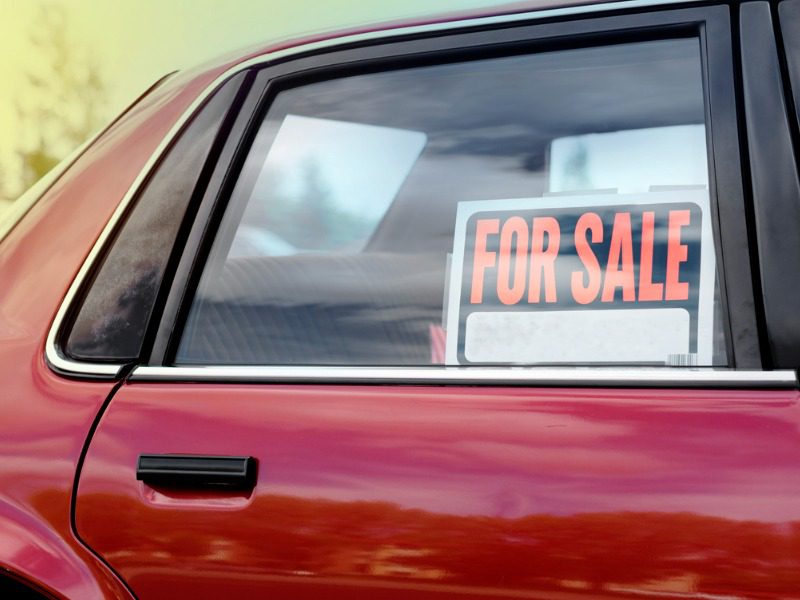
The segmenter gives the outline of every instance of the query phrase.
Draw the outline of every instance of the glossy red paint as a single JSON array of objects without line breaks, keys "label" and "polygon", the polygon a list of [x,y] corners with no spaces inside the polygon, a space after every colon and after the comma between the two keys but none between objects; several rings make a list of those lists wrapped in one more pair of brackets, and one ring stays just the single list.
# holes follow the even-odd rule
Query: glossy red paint
[{"label": "glossy red paint", "polygon": [[48,330],[63,297],[90,248],[135,177],[181,113],[214,78],[214,73],[190,79],[178,78],[156,90],[104,133],[45,195],[0,244],[0,420],[0,568],[7,569],[58,595],[74,598],[127,598],[124,585],[74,537],[70,522],[70,500],[78,461],[92,423],[115,383],[109,382],[73,381],[55,375],[44,361],[44,345]]},{"label": "glossy red paint", "polygon": [[[173,597],[216,598],[224,593],[256,597],[405,597],[513,597],[552,598],[592,597],[627,598],[634,593],[673,597],[787,597],[800,588],[800,414],[797,391],[755,392],[406,387],[366,386],[190,385],[132,384],[118,390],[98,428],[83,468],[77,502],[77,530],[129,583],[142,600]],[[136,480],[135,467],[139,453],[187,453],[255,456],[261,463],[254,493],[205,493],[155,489]]]},{"label": "glossy red paint", "polygon": [[[0,437],[0,570],[6,569],[59,597],[81,598],[126,597],[126,588],[75,536],[70,523],[70,501],[77,465],[93,421],[114,385],[110,382],[72,381],[54,374],[44,361],[44,345],[48,330],[66,292],[97,237],[139,173],[172,126],[198,96],[224,72],[235,65],[266,52],[342,35],[433,22],[429,19],[385,24],[279,43],[236,54],[176,76],[151,93],[111,127],[59,179],[0,244],[0,421],[3,433]],[[512,4],[494,13],[524,10],[528,4]],[[460,18],[485,16],[479,12],[461,13]],[[452,14],[435,20],[451,20]]]},{"label": "glossy red paint", "polygon": [[[147,96],[105,132],[44,195],[0,245],[0,424],[0,567],[60,597],[93,599],[125,597],[129,594],[122,583],[76,538],[70,523],[70,502],[77,465],[92,423],[113,387],[113,382],[71,381],[52,372],[44,361],[44,345],[49,327],[65,294],[92,245],[145,164],[173,125],[199,95],[230,67],[266,52],[343,34],[339,32],[274,44],[231,56],[173,77]],[[348,34],[425,23],[431,19],[353,29]],[[505,12],[524,9],[524,5],[510,5]],[[484,15],[472,12],[459,15],[465,18]]]},{"label": "glossy red paint", "polygon": [[[104,414],[81,475],[77,505],[70,507],[76,470],[92,424],[115,384],[65,379],[49,370],[43,359],[46,333],[69,285],[100,232],[151,154],[191,102],[227,68],[265,52],[343,35],[455,19],[450,15],[433,20],[387,24],[266,46],[178,76],[155,91],[104,134],[48,192],[0,246],[0,566],[62,598],[132,598],[125,585],[86,545],[101,555],[142,598],[215,598],[269,594],[273,597],[431,597],[630,598],[633,593],[666,597],[792,596],[800,589],[800,439],[797,391],[617,391],[367,386],[123,385]],[[135,480],[137,454],[170,452],[253,455],[261,462],[254,493],[193,493],[154,489]],[[550,7],[551,2],[513,4],[490,14]],[[457,18],[490,16],[472,11]]]}]

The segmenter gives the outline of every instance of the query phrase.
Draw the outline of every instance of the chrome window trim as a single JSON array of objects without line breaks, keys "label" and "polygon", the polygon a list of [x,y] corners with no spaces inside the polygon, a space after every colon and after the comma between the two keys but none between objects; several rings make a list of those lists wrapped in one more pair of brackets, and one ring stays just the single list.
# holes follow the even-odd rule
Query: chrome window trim
[{"label": "chrome window trim", "polygon": [[265,366],[212,366],[166,367],[138,366],[129,377],[130,381],[149,382],[177,381],[196,382],[370,384],[454,384],[469,385],[609,387],[751,388],[788,389],[797,387],[797,377],[795,371],[744,371],[717,369],[644,368],[594,367],[347,367]]},{"label": "chrome window trim", "polygon": [[[197,380],[284,382],[443,383],[529,385],[578,385],[704,387],[795,387],[798,380],[794,371],[759,371],[616,368],[539,367],[499,368],[398,367],[390,368],[355,367],[279,367],[275,366],[175,367],[137,366],[130,379],[140,381]],[[111,379],[119,377],[126,364],[81,362],[69,359],[60,352],[56,340],[67,312],[88,273],[142,185],[173,140],[206,99],[231,77],[250,68],[311,51],[333,49],[339,46],[417,34],[444,32],[453,30],[613,11],[674,5],[677,0],[622,0],[531,11],[380,30],[331,38],[263,54],[238,63],[221,74],[199,94],[173,125],[138,174],[92,248],[64,298],[50,328],[45,345],[45,357],[51,368],[63,375]],[[701,0],[686,0],[683,4],[693,4]]]}]

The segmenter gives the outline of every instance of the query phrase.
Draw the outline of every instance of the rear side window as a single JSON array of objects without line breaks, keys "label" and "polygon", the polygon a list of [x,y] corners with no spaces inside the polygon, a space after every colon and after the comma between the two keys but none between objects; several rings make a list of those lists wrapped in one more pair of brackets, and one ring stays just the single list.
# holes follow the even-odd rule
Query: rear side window
[{"label": "rear side window", "polygon": [[71,358],[80,360],[121,362],[135,359],[140,354],[145,334],[178,232],[223,121],[243,80],[243,74],[229,81],[205,104],[169,150],[144,187],[123,227],[114,240],[68,330],[62,345],[63,352]]},{"label": "rear side window", "polygon": [[539,364],[727,365],[712,219],[700,40],[683,38],[504,57],[351,76],[285,89],[278,93],[260,125],[234,189],[201,278],[176,356],[176,364],[309,365],[452,365]]}]

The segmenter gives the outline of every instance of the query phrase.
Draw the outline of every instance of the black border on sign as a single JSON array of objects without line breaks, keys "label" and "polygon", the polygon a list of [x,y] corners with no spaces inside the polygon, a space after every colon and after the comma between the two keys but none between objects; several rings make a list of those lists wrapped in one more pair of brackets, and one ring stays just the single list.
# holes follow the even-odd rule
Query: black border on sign
[{"label": "black border on sign", "polygon": [[152,366],[172,365],[192,300],[228,201],[260,124],[276,95],[284,89],[344,76],[534,52],[681,37],[699,38],[706,105],[706,121],[711,209],[723,312],[728,317],[725,328],[729,367],[756,369],[762,368],[746,225],[734,77],[734,58],[729,7],[722,5],[679,9],[638,9],[612,16],[576,16],[561,20],[537,20],[386,38],[321,51],[295,55],[259,70],[256,81],[229,135],[185,241],[184,249],[161,313],[148,364]]},{"label": "black border on sign", "polygon": [[[523,366],[531,365],[538,366],[616,366],[624,369],[625,363],[607,356],[608,361],[512,363],[508,361],[471,361],[466,356],[466,322],[471,315],[481,313],[524,313],[532,310],[531,306],[535,306],[534,313],[543,314],[553,311],[572,313],[591,311],[598,314],[608,310],[625,310],[630,311],[675,308],[684,309],[690,316],[690,339],[688,353],[697,355],[699,351],[699,308],[702,302],[700,293],[702,277],[702,242],[703,220],[708,218],[700,204],[693,201],[666,201],[650,195],[651,202],[636,204],[619,198],[616,203],[588,205],[591,196],[585,196],[587,204],[578,203],[554,206],[527,205],[519,208],[488,208],[472,210],[464,221],[465,245],[460,266],[462,271],[461,285],[458,294],[458,330],[456,340],[456,353],[459,366],[502,366],[506,365]],[[697,236],[690,244],[694,247],[698,267],[694,279],[694,286],[698,291],[695,304],[691,300],[691,294],[686,301],[628,302],[617,299],[617,289],[614,287],[614,300],[608,303],[594,302],[589,305],[582,305],[572,301],[549,303],[540,301],[533,305],[524,299],[517,305],[488,304],[480,303],[479,308],[469,304],[470,284],[475,272],[468,258],[474,258],[474,247],[470,252],[467,241],[474,236],[473,220],[484,215],[491,215],[502,220],[512,215],[525,214],[526,221],[530,222],[531,215],[543,215],[553,217],[561,224],[565,213],[577,214],[589,211],[600,213],[618,212],[637,213],[637,221],[642,212],[652,210],[661,212],[661,227],[665,227],[663,215],[671,209],[687,209],[696,213],[697,218],[693,222]],[[637,362],[638,365],[665,366],[663,362]],[[605,254],[601,255],[596,244],[592,244],[597,259],[605,258]],[[571,199],[568,195],[551,199],[556,200]],[[604,237],[604,243],[610,243],[611,234]],[[484,283],[484,296],[491,295]],[[712,299],[714,294],[712,278],[710,293]],[[604,228],[609,226],[609,221],[603,221]],[[637,194],[626,194],[628,200]],[[488,205],[492,200],[478,201]],[[448,304],[448,312],[453,311],[453,306]],[[519,199],[520,205],[526,199]],[[508,199],[508,203],[518,199]],[[565,248],[563,243],[559,252]]]}]

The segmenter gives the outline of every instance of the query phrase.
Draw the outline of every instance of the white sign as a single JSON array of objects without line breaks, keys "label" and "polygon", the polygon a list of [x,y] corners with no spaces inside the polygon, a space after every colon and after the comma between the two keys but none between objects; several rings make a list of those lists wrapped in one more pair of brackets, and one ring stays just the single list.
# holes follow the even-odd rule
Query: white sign
[{"label": "white sign", "polygon": [[707,189],[691,188],[643,193],[547,197],[459,203],[457,212],[447,310],[446,364],[612,364],[711,365],[713,357],[713,329],[715,258]]}]

